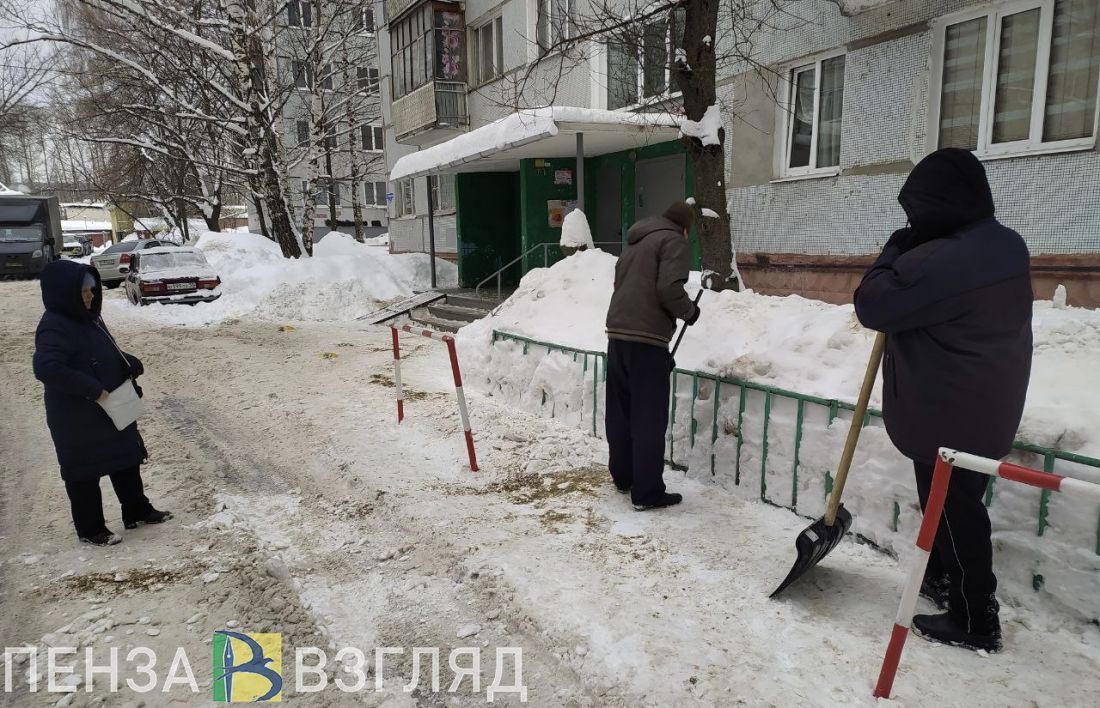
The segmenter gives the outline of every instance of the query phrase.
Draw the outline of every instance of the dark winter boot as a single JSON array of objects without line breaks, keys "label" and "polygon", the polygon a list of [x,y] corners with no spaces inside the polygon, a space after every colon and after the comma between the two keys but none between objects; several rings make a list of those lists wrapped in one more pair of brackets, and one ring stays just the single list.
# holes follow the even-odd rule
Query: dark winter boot
[{"label": "dark winter boot", "polygon": [[105,529],[103,531],[86,537],[78,537],[81,543],[102,547],[107,546],[116,545],[122,541],[121,537]]},{"label": "dark winter boot", "polygon": [[920,595],[931,601],[939,609],[943,610],[948,609],[950,589],[950,578],[945,574],[933,577],[926,575],[922,583],[920,590]]},{"label": "dark winter boot", "polygon": [[615,487],[617,491],[621,494],[629,494],[631,490],[630,486],[623,487],[616,484]]},{"label": "dark winter boot", "polygon": [[927,640],[969,649],[974,651],[983,650],[992,653],[1000,651],[1002,647],[1002,637],[999,619],[999,605],[994,597],[990,597],[987,603],[976,610],[968,622],[966,617],[959,613],[951,612],[938,615],[918,615],[913,618],[912,625],[915,634]]},{"label": "dark winter boot", "polygon": [[173,518],[171,511],[160,511],[153,508],[148,515],[142,519],[134,521],[128,521],[124,524],[126,529],[131,530],[135,529],[141,524],[159,524],[164,522]]},{"label": "dark winter boot", "polygon": [[670,507],[681,503],[682,499],[682,495],[677,493],[669,493],[665,492],[662,496],[651,502],[638,504],[634,504],[635,510],[642,511]]}]

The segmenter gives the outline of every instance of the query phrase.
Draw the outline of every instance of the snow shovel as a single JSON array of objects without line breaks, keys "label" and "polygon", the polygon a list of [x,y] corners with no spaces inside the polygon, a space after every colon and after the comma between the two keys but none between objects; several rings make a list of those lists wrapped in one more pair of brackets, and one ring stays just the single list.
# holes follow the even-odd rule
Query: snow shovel
[{"label": "snow shovel", "polygon": [[[670,352],[670,369],[674,369],[675,367],[674,357],[677,350],[689,325],[685,322],[684,326],[680,330],[678,335]],[[693,304],[697,306],[702,296],[704,288],[701,288],[693,300]]]},{"label": "snow shovel", "polygon": [[787,576],[770,597],[774,598],[815,566],[838,545],[852,525],[852,516],[843,506],[840,501],[866,414],[870,396],[884,351],[886,335],[880,332],[876,337],[866,371],[828,503],[825,515],[803,530],[796,540],[797,559]]}]

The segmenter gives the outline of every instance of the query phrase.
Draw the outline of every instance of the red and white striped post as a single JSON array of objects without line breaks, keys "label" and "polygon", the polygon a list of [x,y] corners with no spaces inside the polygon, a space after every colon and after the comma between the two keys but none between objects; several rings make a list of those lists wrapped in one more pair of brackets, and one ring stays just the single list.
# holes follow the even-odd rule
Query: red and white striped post
[{"label": "red and white striped post", "polygon": [[1100,501],[1100,484],[1049,473],[941,447],[935,468],[931,488],[917,540],[917,553],[904,589],[895,622],[880,671],[874,694],[875,698],[889,698],[911,622],[945,500],[952,471],[955,466],[990,476],[1001,478],[1056,492],[1068,492]]},{"label": "red and white striped post", "polygon": [[397,416],[399,425],[403,420],[404,416],[403,401],[403,391],[401,379],[401,368],[400,351],[398,330],[391,325],[394,365],[394,380],[396,392],[397,404]]},{"label": "red and white striped post", "polygon": [[447,346],[455,385],[458,404],[470,465],[471,471],[478,471],[475,449],[465,396],[463,390],[455,340],[451,335],[442,334],[428,329],[417,329],[407,324],[400,327],[391,324],[395,367],[395,385],[397,392],[398,404],[398,423],[402,422],[404,417],[403,406],[403,395],[400,374],[400,362],[398,330],[420,335],[428,338],[442,340]]},{"label": "red and white striped post", "polygon": [[447,345],[449,352],[456,391],[456,395],[469,458],[472,471],[478,471],[472,433],[465,396],[462,384],[459,364],[457,356],[456,345],[454,338],[446,334],[443,338]]}]

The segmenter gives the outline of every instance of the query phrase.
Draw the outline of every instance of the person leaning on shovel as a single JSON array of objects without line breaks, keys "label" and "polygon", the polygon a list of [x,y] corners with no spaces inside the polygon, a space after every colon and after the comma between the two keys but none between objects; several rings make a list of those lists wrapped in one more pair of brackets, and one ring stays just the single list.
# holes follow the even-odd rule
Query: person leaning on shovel
[{"label": "person leaning on shovel", "polygon": [[[884,363],[883,416],[890,438],[901,453],[913,460],[921,508],[927,503],[938,448],[945,447],[995,459],[1008,455],[1021,418],[1030,375],[1032,351],[1032,296],[1028,250],[1020,235],[996,221],[990,187],[982,164],[968,150],[944,149],[929,155],[912,170],[898,198],[911,224],[893,234],[855,292],[855,310],[863,325],[887,334]],[[955,468],[921,592],[947,613],[913,617],[912,628],[928,640],[979,650],[998,651],[1002,643],[992,559],[991,526],[983,498],[987,478],[977,472]]]},{"label": "person leaning on shovel", "polygon": [[689,325],[696,323],[700,310],[684,291],[692,260],[687,237],[695,214],[691,206],[681,200],[671,205],[662,216],[640,220],[628,231],[627,246],[616,265],[614,288],[606,320],[608,340],[605,429],[609,448],[609,468],[616,487],[622,494],[630,493],[635,509],[644,510],[673,506],[682,502],[682,495],[667,492],[663,481],[665,432],[668,424],[669,392],[669,372],[674,367],[668,347],[679,318]]}]

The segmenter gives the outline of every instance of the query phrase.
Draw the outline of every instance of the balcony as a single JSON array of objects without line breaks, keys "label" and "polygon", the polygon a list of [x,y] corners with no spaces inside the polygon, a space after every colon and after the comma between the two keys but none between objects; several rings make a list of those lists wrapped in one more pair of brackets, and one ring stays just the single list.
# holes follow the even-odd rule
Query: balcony
[{"label": "balcony", "polygon": [[466,83],[460,82],[435,80],[394,101],[392,105],[392,116],[396,140],[400,142],[416,144],[435,141],[449,133],[463,131],[469,124],[466,94]]}]

